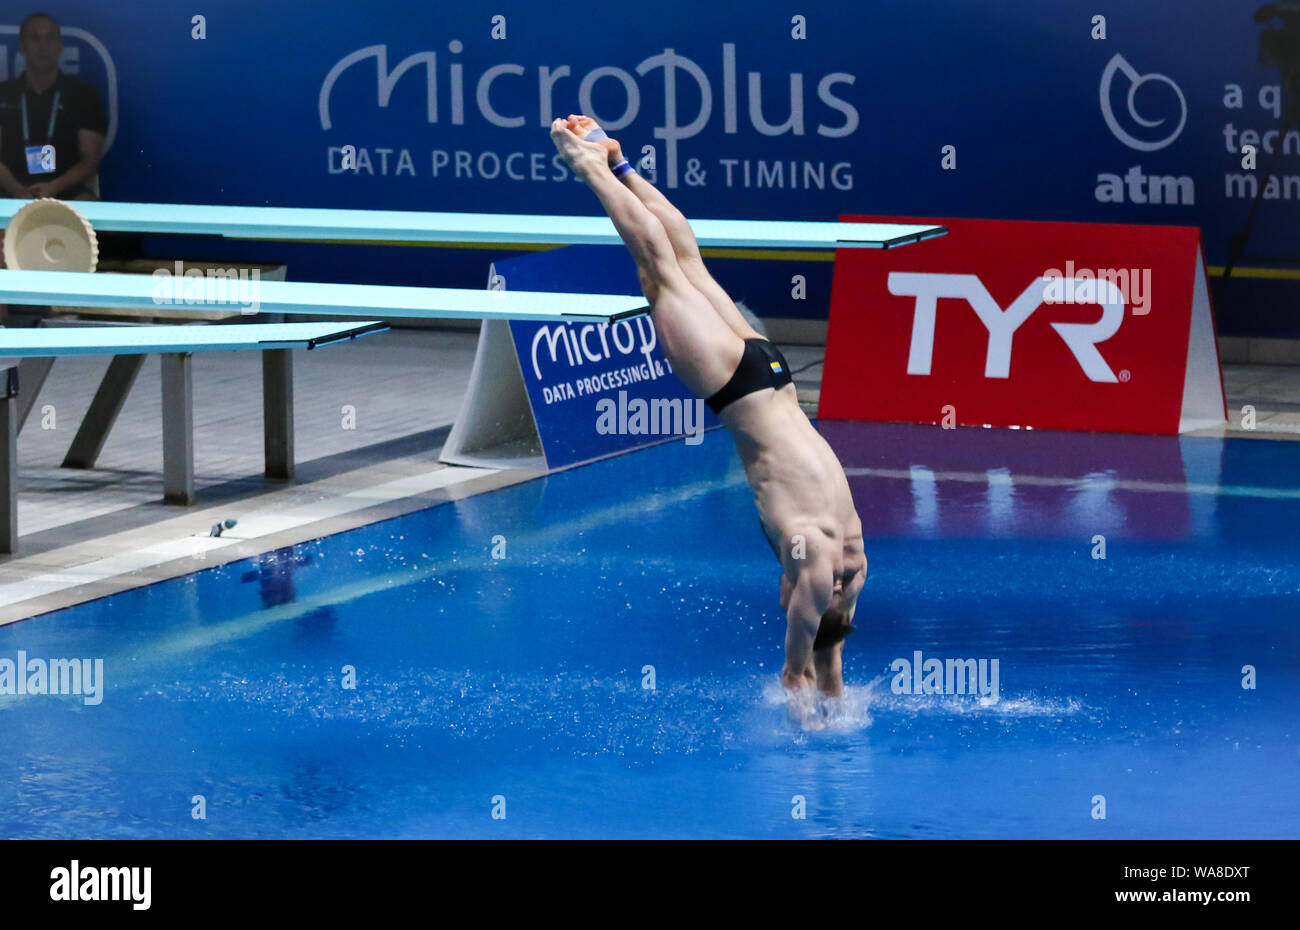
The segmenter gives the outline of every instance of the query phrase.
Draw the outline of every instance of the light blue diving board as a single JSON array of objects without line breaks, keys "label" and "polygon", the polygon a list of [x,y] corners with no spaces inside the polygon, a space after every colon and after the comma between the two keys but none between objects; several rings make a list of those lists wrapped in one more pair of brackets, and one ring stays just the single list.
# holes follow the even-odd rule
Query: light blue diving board
[{"label": "light blue diving board", "polygon": [[[607,216],[581,216],[361,210],[306,208],[150,204],[73,200],[73,204],[98,231],[205,235],[268,240],[337,240],[359,242],[461,242],[525,244],[622,244],[617,230]],[[891,248],[947,233],[946,227],[926,225],[801,221],[698,219],[689,222],[701,247],[781,248]],[[28,200],[0,199],[0,223],[4,223]]]},{"label": "light blue diving board", "polygon": [[[610,323],[649,312],[644,296],[580,294],[474,289],[270,281],[241,282],[222,279],[204,279],[205,301],[185,303],[185,278],[155,279],[152,275],[132,274],[0,270],[0,304],[108,307],[146,311],[159,308],[208,310],[217,307],[245,309],[255,306],[250,312],[426,319],[459,318],[553,321],[573,320]],[[171,281],[176,290],[170,301],[155,299],[161,281]]]},{"label": "light blue diving board", "polygon": [[79,328],[57,327],[38,327],[0,330],[0,358],[63,356],[67,355],[128,354],[287,349],[310,349],[386,331],[387,324],[374,321],[344,324],[318,322],[298,323],[196,325],[143,325]]}]

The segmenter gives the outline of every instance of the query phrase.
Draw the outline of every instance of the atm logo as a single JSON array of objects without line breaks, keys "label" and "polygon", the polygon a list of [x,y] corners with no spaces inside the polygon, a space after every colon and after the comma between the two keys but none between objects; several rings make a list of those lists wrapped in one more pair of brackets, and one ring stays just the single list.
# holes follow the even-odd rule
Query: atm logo
[{"label": "atm logo", "polygon": [[[1188,109],[1186,98],[1177,83],[1164,74],[1141,74],[1120,54],[1115,54],[1104,68],[1100,81],[1099,100],[1103,119],[1114,136],[1127,147],[1143,152],[1153,152],[1165,148],[1178,138],[1186,124]],[[1139,112],[1138,100],[1143,94],[1144,85],[1150,86],[1146,93],[1158,108],[1149,113]],[[1117,111],[1114,102],[1122,98],[1123,106]]]}]

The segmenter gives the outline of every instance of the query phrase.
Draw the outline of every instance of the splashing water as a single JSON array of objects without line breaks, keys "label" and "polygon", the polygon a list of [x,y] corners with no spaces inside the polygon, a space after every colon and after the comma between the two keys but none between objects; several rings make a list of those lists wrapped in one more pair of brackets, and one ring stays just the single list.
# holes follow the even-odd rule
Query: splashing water
[{"label": "splashing water", "polygon": [[989,697],[974,695],[931,694],[926,695],[894,694],[889,687],[890,675],[883,674],[861,686],[846,685],[841,697],[827,697],[810,688],[792,693],[775,680],[769,681],[763,689],[763,701],[766,706],[786,708],[788,725],[802,731],[859,732],[870,728],[873,721],[872,711],[879,715],[983,717],[998,718],[1028,718],[1073,716],[1086,712],[1084,704],[1076,698],[1046,699],[1033,694]]}]

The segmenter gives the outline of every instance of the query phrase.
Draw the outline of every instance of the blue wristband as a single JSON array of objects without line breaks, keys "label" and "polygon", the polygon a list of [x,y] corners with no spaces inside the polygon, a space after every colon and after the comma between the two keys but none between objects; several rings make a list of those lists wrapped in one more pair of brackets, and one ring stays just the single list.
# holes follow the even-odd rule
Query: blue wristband
[{"label": "blue wristband", "polygon": [[[628,161],[624,158],[614,165],[611,168],[616,178],[621,179],[634,170]],[[584,141],[595,142],[608,138],[606,133],[598,127],[593,129],[583,137]]]}]

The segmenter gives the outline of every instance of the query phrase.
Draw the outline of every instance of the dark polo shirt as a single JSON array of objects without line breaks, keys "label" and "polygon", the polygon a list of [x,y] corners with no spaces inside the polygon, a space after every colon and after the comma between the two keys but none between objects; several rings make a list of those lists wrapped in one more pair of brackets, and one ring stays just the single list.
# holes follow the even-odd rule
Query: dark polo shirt
[{"label": "dark polo shirt", "polygon": [[[60,71],[54,84],[40,95],[28,88],[25,74],[0,84],[0,158],[20,183],[27,185],[54,180],[66,173],[80,160],[78,133],[84,129],[107,135],[107,119],[98,93],[90,83],[69,76]],[[29,145],[39,145],[54,144],[56,167],[50,174],[28,174],[25,148]],[[23,139],[21,101],[24,94],[27,98],[29,138]],[[57,92],[60,99],[52,138],[47,137],[52,107]],[[62,192],[61,197],[70,198],[85,189]]]}]

